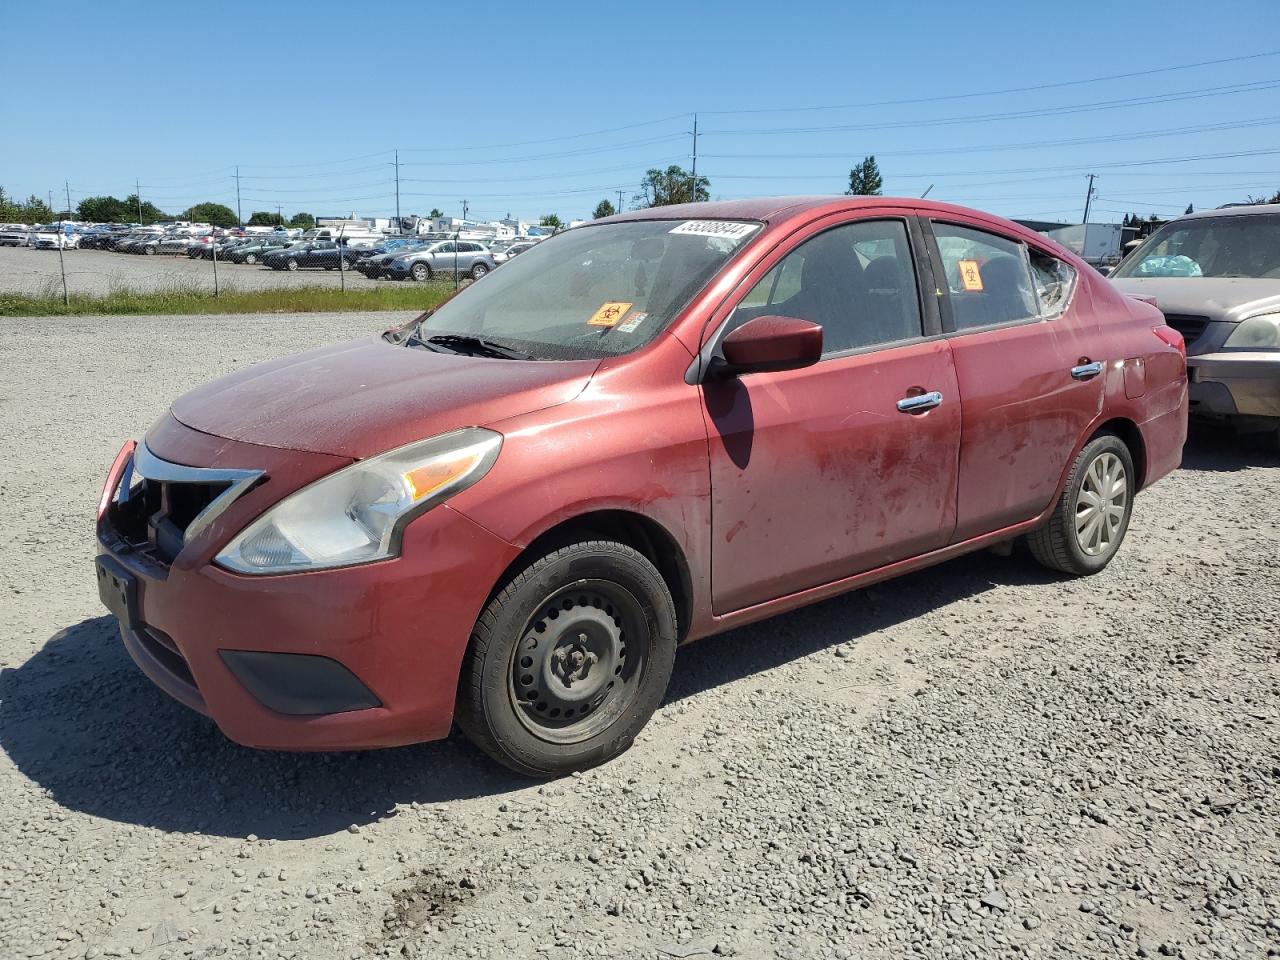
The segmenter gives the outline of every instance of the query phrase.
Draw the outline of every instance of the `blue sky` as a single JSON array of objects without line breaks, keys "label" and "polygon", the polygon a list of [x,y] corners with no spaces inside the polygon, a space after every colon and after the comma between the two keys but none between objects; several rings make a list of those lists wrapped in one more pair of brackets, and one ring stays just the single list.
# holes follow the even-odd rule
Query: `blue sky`
[{"label": "blue sky", "polygon": [[[171,212],[203,199],[235,205],[234,167],[240,165],[243,216],[256,209],[384,215],[394,212],[392,149],[400,149],[402,213],[459,212],[464,198],[473,216],[585,216],[604,197],[630,200],[646,167],[690,164],[692,114],[699,113],[699,172],[710,176],[713,197],[843,192],[851,163],[876,153],[889,195],[929,195],[1013,216],[1079,220],[1089,171],[1098,174],[1094,221],[1129,212],[1172,214],[1280,190],[1280,1],[1136,3],[918,2],[906,3],[486,3],[308,2],[126,3],[14,1],[0,13],[8,43],[0,99],[0,185],[18,196],[70,190],[73,204],[86,194],[130,194],[137,177],[144,197]],[[1155,73],[1149,71],[1254,54],[1270,55]],[[1074,83],[1119,74],[1142,74],[1121,79]]]}]

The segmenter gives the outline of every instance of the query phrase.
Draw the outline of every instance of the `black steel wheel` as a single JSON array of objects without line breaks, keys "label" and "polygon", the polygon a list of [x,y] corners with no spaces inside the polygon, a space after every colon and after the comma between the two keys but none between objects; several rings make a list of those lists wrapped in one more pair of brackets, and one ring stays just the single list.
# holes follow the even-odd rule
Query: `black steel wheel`
[{"label": "black steel wheel", "polygon": [[457,721],[469,738],[502,764],[527,776],[555,776],[603,763],[626,750],[660,703],[670,677],[676,641],[676,617],[669,588],[652,563],[635,549],[612,541],[583,541],[560,548],[538,558],[510,579],[490,602],[477,623],[460,680]]}]

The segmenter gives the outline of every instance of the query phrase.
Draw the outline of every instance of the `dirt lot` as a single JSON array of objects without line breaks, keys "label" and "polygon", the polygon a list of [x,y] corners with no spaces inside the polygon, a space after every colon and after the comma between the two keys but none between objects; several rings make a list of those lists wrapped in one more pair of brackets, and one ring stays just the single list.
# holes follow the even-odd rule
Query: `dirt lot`
[{"label": "dirt lot", "polygon": [[1280,458],[1224,436],[1196,434],[1182,470],[1141,497],[1125,546],[1107,572],[1088,580],[1062,581],[1017,556],[979,555],[694,645],[679,655],[672,693],[635,749],[606,768],[536,786],[506,776],[461,740],[358,755],[279,755],[242,750],[154,689],[131,664],[97,601],[91,567],[93,510],[103,474],[122,437],[139,435],[179,391],[238,365],[390,325],[389,315],[0,320],[0,432],[8,442],[0,478],[0,952],[8,957],[638,957],[858,958],[1036,956],[1255,957],[1280,953]]},{"label": "dirt lot", "polygon": [[[98,250],[67,250],[64,254],[69,293],[100,296],[122,287],[142,291],[163,290],[178,284],[184,286],[194,285],[214,289],[213,261],[191,259],[184,255],[130,255]],[[52,292],[61,297],[61,275],[57,250],[0,247],[0,292],[38,295]],[[218,262],[219,285],[244,290],[280,287],[339,286],[343,279],[336,270],[308,269],[291,273],[261,266]],[[344,278],[351,288],[372,288],[377,282],[351,270]]]}]

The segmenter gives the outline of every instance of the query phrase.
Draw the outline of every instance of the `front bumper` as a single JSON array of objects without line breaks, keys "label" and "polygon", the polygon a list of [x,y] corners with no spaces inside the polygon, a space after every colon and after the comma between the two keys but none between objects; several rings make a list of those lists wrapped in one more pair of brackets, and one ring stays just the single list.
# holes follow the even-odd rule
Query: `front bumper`
[{"label": "front bumper", "polygon": [[[443,738],[450,730],[459,673],[472,628],[494,584],[519,551],[443,504],[407,526],[400,558],[341,569],[260,577],[234,574],[211,563],[214,555],[239,529],[271,503],[334,468],[337,459],[197,436],[168,417],[146,439],[153,453],[167,460],[264,469],[266,482],[240,498],[184,546],[168,566],[120,541],[107,522],[99,527],[99,566],[119,569],[133,582],[133,610],[109,604],[119,619],[125,646],[143,672],[179,702],[211,717],[227,737],[246,746],[288,750],[362,749]],[[216,445],[220,451],[210,459],[205,448]]]},{"label": "front bumper", "polygon": [[1280,418],[1280,351],[1226,351],[1188,357],[1192,414],[1198,416]]}]

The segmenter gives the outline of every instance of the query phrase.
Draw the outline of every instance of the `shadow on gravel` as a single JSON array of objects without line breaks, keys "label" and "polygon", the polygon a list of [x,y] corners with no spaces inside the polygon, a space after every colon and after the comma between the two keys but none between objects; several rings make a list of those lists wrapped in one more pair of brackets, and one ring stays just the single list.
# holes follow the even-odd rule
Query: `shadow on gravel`
[{"label": "shadow on gravel", "polygon": [[1261,434],[1239,435],[1230,429],[1193,421],[1190,427],[1181,469],[1202,472],[1237,472],[1253,467],[1280,467],[1280,454],[1273,439]]},{"label": "shadow on gravel", "polygon": [[[504,771],[456,735],[445,742],[361,753],[277,753],[247,749],[229,742],[210,721],[173,702],[140,673],[121,646],[114,620],[105,616],[83,621],[55,635],[24,665],[0,672],[0,745],[20,771],[64,806],[107,819],[173,831],[285,839],[322,836],[379,819],[397,803],[436,802],[502,794],[529,787],[529,782]],[[859,637],[1001,584],[1050,582],[1055,578],[1028,561],[980,554],[693,644],[680,652],[667,702],[678,700]]]}]

